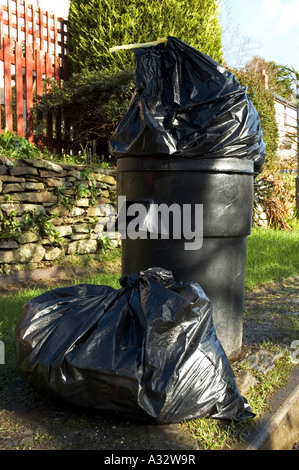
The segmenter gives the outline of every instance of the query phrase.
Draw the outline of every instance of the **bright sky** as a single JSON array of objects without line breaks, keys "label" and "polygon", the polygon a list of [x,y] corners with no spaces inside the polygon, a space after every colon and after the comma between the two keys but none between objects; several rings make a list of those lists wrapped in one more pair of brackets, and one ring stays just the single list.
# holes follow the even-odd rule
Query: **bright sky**
[{"label": "bright sky", "polygon": [[299,72],[299,0],[221,0],[222,5],[221,20],[222,27],[224,28],[223,41],[223,48],[225,57],[228,64],[236,67],[244,65],[253,56],[259,56],[269,61],[273,61],[278,64],[293,67]]},{"label": "bright sky", "polygon": [[68,15],[68,12],[70,0],[50,0],[52,1],[46,0],[25,0],[28,4],[32,4],[37,6],[44,10],[54,14],[59,17],[60,16],[66,19]]}]

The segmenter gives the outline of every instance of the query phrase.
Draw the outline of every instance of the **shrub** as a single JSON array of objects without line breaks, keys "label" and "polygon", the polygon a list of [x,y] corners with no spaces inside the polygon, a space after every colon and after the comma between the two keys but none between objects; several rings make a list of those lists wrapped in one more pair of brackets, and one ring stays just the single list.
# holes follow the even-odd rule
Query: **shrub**
[{"label": "shrub", "polygon": [[[70,79],[59,86],[52,81],[50,91],[43,95],[35,107],[38,112],[46,117],[48,112],[55,116],[62,115],[64,123],[72,131],[67,133],[67,127],[63,139],[67,146],[72,148],[75,154],[82,148],[86,151],[91,142],[95,142],[98,155],[108,156],[108,142],[112,133],[128,107],[135,85],[134,79],[135,75],[133,70],[114,72],[104,72],[84,70],[77,74],[73,74]],[[42,133],[44,124],[41,120],[40,134]]]},{"label": "shrub", "polygon": [[279,229],[292,230],[292,221],[296,216],[296,192],[295,188],[296,182],[296,172],[291,172],[283,167],[278,161],[270,165],[265,167],[260,177],[271,183],[272,187],[265,195],[263,202],[263,206],[266,213],[269,227]]},{"label": "shrub", "polygon": [[1,154],[6,156],[10,156],[14,158],[39,158],[41,154],[37,147],[29,142],[27,138],[21,137],[12,131],[5,129],[0,135],[0,146]]},{"label": "shrub", "polygon": [[111,54],[108,49],[113,46],[126,44],[150,42],[162,37],[175,36],[214,58],[217,62],[222,62],[221,28],[219,21],[219,9],[217,0],[166,0],[162,1],[150,0],[133,0],[129,1],[119,0],[71,0],[68,23],[69,39],[69,44],[72,72],[78,72],[86,67],[90,70],[116,69],[124,69],[133,65],[134,56],[131,51],[122,51]]},{"label": "shrub", "polygon": [[253,70],[244,68],[240,70],[232,70],[236,77],[242,85],[248,88],[247,92],[255,107],[255,108],[259,115],[263,132],[263,139],[266,145],[266,167],[273,161],[277,160],[278,140],[279,136],[275,109],[273,92],[266,88],[259,69]]}]

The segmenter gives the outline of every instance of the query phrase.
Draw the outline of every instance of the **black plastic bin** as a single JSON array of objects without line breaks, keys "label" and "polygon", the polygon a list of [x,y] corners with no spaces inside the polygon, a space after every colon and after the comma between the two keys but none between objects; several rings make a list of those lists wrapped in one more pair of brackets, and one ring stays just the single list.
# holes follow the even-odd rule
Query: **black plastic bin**
[{"label": "black plastic bin", "polygon": [[172,237],[153,239],[149,232],[146,239],[131,239],[128,233],[122,243],[122,274],[129,274],[155,266],[161,266],[172,271],[176,279],[189,281],[194,280],[202,287],[211,301],[213,310],[213,319],[218,337],[227,355],[231,360],[241,352],[243,321],[243,308],[247,238],[251,230],[251,223],[254,175],[253,174],[253,161],[230,158],[226,159],[198,159],[141,157],[129,158],[119,159],[117,164],[118,178],[118,196],[125,196],[127,207],[132,203],[151,201],[157,204],[203,204],[203,243],[200,249],[185,249],[185,240],[183,236],[178,240]]},{"label": "black plastic bin", "polygon": [[213,316],[217,334],[229,358],[237,356],[240,352],[242,341],[242,321],[247,237],[250,233],[253,196],[254,176],[261,172],[265,159],[265,145],[259,117],[246,91],[233,74],[209,57],[177,38],[168,37],[167,43],[135,50],[136,70],[136,88],[129,107],[110,139],[109,150],[118,160],[118,196],[126,197],[126,203],[142,202],[151,213],[151,207],[162,204],[169,206],[177,203],[180,208],[186,204],[203,204],[203,245],[197,249],[186,249],[186,240],[182,237],[171,236],[154,238],[148,234],[148,239],[127,237],[122,244],[122,274],[130,274],[150,267],[159,266],[171,270],[177,280],[196,281],[204,290],[212,302]]}]

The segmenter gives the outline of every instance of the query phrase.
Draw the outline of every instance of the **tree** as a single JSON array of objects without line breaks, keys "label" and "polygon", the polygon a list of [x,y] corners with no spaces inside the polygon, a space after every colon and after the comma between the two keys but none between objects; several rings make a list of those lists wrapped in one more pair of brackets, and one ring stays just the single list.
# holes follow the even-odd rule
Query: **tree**
[{"label": "tree", "polygon": [[[295,92],[295,84],[299,73],[293,68],[277,64],[273,61],[267,61],[260,57],[255,56],[242,68],[232,70],[241,83],[248,88],[248,94],[252,100],[260,117],[265,141],[267,148],[266,158],[268,163],[274,162],[277,157],[277,153],[279,137],[274,101],[275,95],[277,94],[295,104],[296,103]],[[263,76],[263,70],[268,78],[268,84],[266,88]],[[290,134],[289,138],[294,139],[293,134]]]},{"label": "tree", "polygon": [[[280,82],[276,72],[276,65],[272,62],[267,62],[263,59],[259,57],[255,57],[242,68],[232,70],[236,77],[243,86],[247,87],[247,92],[255,107],[259,115],[263,132],[263,139],[266,145],[266,164],[270,164],[277,159],[278,142],[279,136],[274,101],[274,93],[284,93],[284,88]],[[262,74],[264,69],[269,77],[269,88],[266,87]],[[287,94],[286,88],[285,93]]]},{"label": "tree", "polygon": [[[262,173],[259,176],[262,180],[271,181],[272,189],[267,192],[263,195],[263,206],[267,215],[269,226],[290,230],[291,229],[290,222],[294,215],[296,194],[294,178],[290,175],[281,172],[281,165],[277,154],[279,138],[278,127],[276,120],[275,105],[274,103],[275,93],[289,100],[293,99],[294,83],[298,74],[295,70],[279,65],[274,62],[269,62],[259,57],[255,57],[242,68],[233,71],[241,84],[247,87],[247,92],[251,99],[260,117],[266,145],[266,163]],[[268,77],[268,87],[266,87],[262,74],[263,69]]]},{"label": "tree", "polygon": [[221,36],[221,29],[219,21],[218,0],[125,0],[71,0],[68,23],[71,69],[74,73],[86,68],[90,70],[125,68],[133,65],[134,55],[131,51],[124,50],[111,54],[109,48],[118,45],[137,43],[150,42],[162,37],[175,36],[221,63],[223,62]]},{"label": "tree", "polygon": [[244,71],[257,76],[264,70],[268,78],[268,87],[271,92],[279,95],[288,100],[292,100],[294,91],[293,86],[294,80],[292,76],[291,69],[282,65],[277,64],[273,61],[267,61],[259,56],[255,56],[244,66]]}]

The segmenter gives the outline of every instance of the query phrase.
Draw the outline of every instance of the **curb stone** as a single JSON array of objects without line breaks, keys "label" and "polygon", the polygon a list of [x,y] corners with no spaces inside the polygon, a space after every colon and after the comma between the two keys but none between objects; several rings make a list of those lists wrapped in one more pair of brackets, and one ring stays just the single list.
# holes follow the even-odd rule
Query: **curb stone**
[{"label": "curb stone", "polygon": [[291,450],[293,445],[299,441],[299,369],[297,366],[292,372],[290,376],[288,385],[277,392],[269,403],[270,411],[263,416],[255,430],[246,437],[246,442],[236,447],[235,450]]}]

